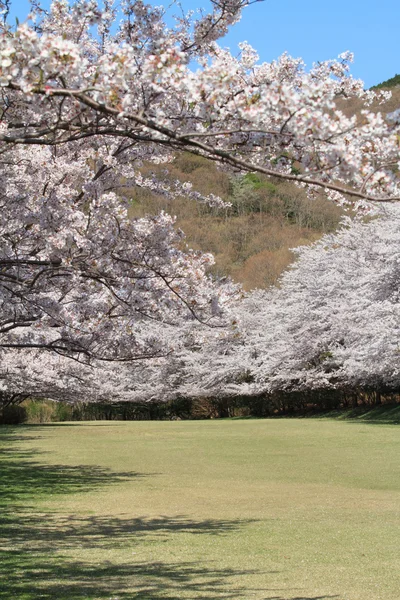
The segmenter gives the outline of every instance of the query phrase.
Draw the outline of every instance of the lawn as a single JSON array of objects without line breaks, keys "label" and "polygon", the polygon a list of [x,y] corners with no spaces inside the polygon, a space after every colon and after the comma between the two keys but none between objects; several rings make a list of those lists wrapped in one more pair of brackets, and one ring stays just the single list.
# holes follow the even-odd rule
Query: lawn
[{"label": "lawn", "polygon": [[368,422],[309,419],[156,422],[104,422],[57,424],[0,428],[0,600],[148,600],[152,599],[333,600],[400,600],[400,426]]}]

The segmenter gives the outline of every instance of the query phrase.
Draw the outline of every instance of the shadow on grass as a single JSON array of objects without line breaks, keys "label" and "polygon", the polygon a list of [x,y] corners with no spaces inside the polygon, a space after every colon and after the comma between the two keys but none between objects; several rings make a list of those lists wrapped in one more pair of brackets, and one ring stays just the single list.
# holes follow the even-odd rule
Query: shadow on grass
[{"label": "shadow on grass", "polygon": [[395,403],[372,407],[365,406],[361,406],[351,409],[341,409],[325,411],[320,410],[304,412],[298,412],[287,414],[279,414],[267,417],[256,417],[252,416],[240,417],[235,417],[228,419],[233,421],[252,420],[282,420],[305,419],[331,419],[343,421],[383,425],[400,425],[400,404]]},{"label": "shadow on grass", "polygon": [[359,407],[352,409],[341,411],[331,411],[324,413],[317,413],[311,416],[311,418],[326,418],[352,422],[385,425],[400,425],[400,404],[388,404],[375,407]]},{"label": "shadow on grass", "polygon": [[23,510],[19,507],[10,506],[3,510],[0,519],[0,540],[12,541],[13,548],[22,549],[29,543],[30,551],[51,552],[55,550],[72,550],[77,547],[81,550],[109,550],[113,548],[134,550],[138,544],[143,542],[144,537],[147,543],[167,541],[174,534],[181,533],[196,535],[202,534],[216,536],[227,535],[252,521],[246,520],[236,521],[232,520],[210,519],[195,521],[184,516],[150,518],[142,517],[83,516],[33,512],[30,508]]},{"label": "shadow on grass", "polygon": [[[0,546],[2,550],[0,562],[0,599],[47,600],[80,600],[84,599],[133,600],[157,599],[174,600],[183,596],[195,600],[220,598],[229,599],[247,597],[251,590],[240,586],[240,577],[258,573],[248,569],[214,568],[207,563],[161,561],[144,562],[140,560],[140,545],[167,541],[172,535],[179,548],[180,541],[176,534],[203,535],[226,535],[238,528],[242,522],[216,520],[194,521],[183,517],[148,519],[144,518],[84,517],[21,512],[17,516],[10,511],[3,514],[0,520]],[[98,561],[98,557],[112,556],[113,549],[123,553],[124,559],[113,562],[105,560]],[[85,557],[79,561],[70,559],[75,552]]]},{"label": "shadow on grass", "polygon": [[24,448],[24,442],[34,440],[36,441],[41,438],[40,434],[33,436],[22,434],[19,427],[0,427],[0,507],[5,511],[7,503],[14,502],[22,505],[27,502],[51,495],[85,492],[131,479],[136,479],[157,475],[144,473],[115,471],[97,466],[83,465],[67,465],[47,464],[39,462],[38,458],[46,453],[41,450]]},{"label": "shadow on grass", "polygon": [[[81,600],[85,598],[92,600],[102,599],[115,600],[143,600],[150,599],[177,600],[185,590],[185,598],[197,599],[210,598],[221,598],[228,599],[247,597],[248,590],[238,587],[231,591],[227,590],[227,580],[252,572],[229,569],[211,569],[192,562],[133,562],[129,564],[94,565],[83,562],[69,562],[63,559],[50,562],[32,557],[30,562],[23,556],[24,564],[1,586],[0,599],[57,600]],[[9,569],[22,558],[16,554]]]},{"label": "shadow on grass", "polygon": [[[134,554],[139,544],[164,541],[178,533],[212,535],[224,535],[238,528],[241,522],[215,520],[195,521],[186,518],[128,519],[101,517],[82,517],[45,514],[20,514],[16,518],[11,511],[0,518],[0,545],[2,549],[0,563],[0,600],[80,600],[84,599],[133,600],[159,599],[174,600],[183,596],[195,600],[221,598],[225,599],[246,598],[252,591],[240,585],[240,577],[258,574],[250,569],[214,568],[207,563],[159,561],[143,562]],[[107,556],[110,549],[123,550],[125,559],[119,562],[97,561],[88,562],[92,553],[96,556]],[[89,559],[77,561],[68,556],[68,552],[73,553],[76,549]]]},{"label": "shadow on grass", "polygon": [[208,562],[171,561],[155,560],[144,562],[140,558],[139,545],[154,543],[160,554],[160,543],[171,539],[179,549],[182,538],[188,544],[188,536],[197,535],[217,536],[228,535],[247,523],[243,520],[212,520],[195,521],[186,517],[130,518],[124,515],[117,517],[39,512],[40,500],[50,496],[83,493],[132,479],[133,488],[141,479],[155,474],[115,472],[97,467],[86,466],[48,465],[39,462],[39,454],[24,451],[25,434],[20,440],[15,431],[9,430],[9,435],[2,435],[2,448],[0,466],[0,600],[102,600],[175,600],[183,596],[195,600],[218,598],[244,598],[254,594],[247,588],[240,587],[242,576],[257,574],[253,570],[214,567]]},{"label": "shadow on grass", "polygon": [[49,465],[41,463],[31,457],[39,455],[34,451],[24,451],[20,449],[14,450],[10,447],[0,450],[0,506],[5,510],[8,503],[12,502],[22,504],[39,498],[63,494],[84,492],[130,479],[145,477],[149,475],[135,472],[116,472],[96,466],[79,465],[73,466],[53,464]]}]

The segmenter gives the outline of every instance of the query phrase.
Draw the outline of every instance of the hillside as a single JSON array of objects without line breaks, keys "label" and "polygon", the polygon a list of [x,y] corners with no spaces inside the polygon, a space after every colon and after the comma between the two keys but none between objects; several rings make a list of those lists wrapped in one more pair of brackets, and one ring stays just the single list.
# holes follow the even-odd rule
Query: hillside
[{"label": "hillside", "polygon": [[[226,172],[214,163],[200,157],[185,153],[177,156],[168,169],[153,165],[144,167],[143,174],[148,175],[153,171],[169,180],[191,181],[193,188],[205,194],[213,193],[232,203],[231,209],[222,210],[212,209],[184,198],[172,200],[155,195],[148,190],[132,189],[130,195],[132,199],[131,216],[154,214],[162,210],[177,217],[177,225],[185,232],[187,245],[194,249],[213,253],[217,262],[212,271],[219,276],[229,276],[243,285],[245,289],[264,288],[276,283],[283,270],[292,262],[294,256],[290,249],[302,245],[311,243],[321,237],[324,233],[333,231],[337,228],[344,213],[342,209],[325,199],[322,194],[317,200],[309,200],[303,190],[292,184],[278,180],[273,181],[253,174],[242,176]],[[389,113],[400,107],[400,87],[393,87],[391,98],[384,102],[376,101],[368,108],[375,112]],[[355,98],[337,101],[339,108],[347,115],[357,114],[362,120],[362,101]],[[400,79],[399,75],[375,87],[385,87]]]},{"label": "hillside", "polygon": [[[234,280],[243,284],[246,289],[263,288],[275,283],[284,270],[294,258],[290,248],[313,242],[325,233],[336,229],[343,213],[341,209],[324,199],[309,200],[303,190],[292,184],[269,180],[250,174],[246,176],[233,176],[222,170],[215,164],[202,158],[182,153],[169,168],[165,177],[170,180],[191,181],[194,188],[205,194],[213,193],[232,203],[231,208],[223,210],[212,209],[184,198],[170,200],[141,189],[131,191],[132,202],[131,215],[136,216],[156,213],[163,210],[177,217],[177,225],[186,233],[186,242],[191,248],[214,253],[216,261],[213,271],[217,276],[231,276]],[[156,171],[153,164],[147,171]]]},{"label": "hillside", "polygon": [[[400,107],[400,87],[393,87],[389,89],[383,84],[379,84],[379,86],[375,86],[374,90],[378,92],[377,88],[381,89],[385,88],[391,92],[391,97],[385,101],[379,100],[375,101],[367,109],[373,112],[381,112],[384,114],[390,113],[396,110]],[[361,99],[354,97],[354,98],[338,101],[337,104],[342,111],[348,116],[356,114],[361,120],[362,118],[361,111],[364,107]]]}]

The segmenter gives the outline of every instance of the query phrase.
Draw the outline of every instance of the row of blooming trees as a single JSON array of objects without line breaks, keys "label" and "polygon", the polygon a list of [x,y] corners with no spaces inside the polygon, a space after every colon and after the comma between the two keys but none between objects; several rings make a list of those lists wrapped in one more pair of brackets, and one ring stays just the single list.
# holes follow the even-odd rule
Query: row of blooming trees
[{"label": "row of blooming trees", "polygon": [[[394,205],[380,211],[379,215],[368,222],[346,220],[339,232],[325,236],[315,244],[297,249],[298,259],[281,278],[279,289],[251,293],[237,308],[244,334],[225,347],[218,343],[219,354],[205,347],[192,360],[187,356],[187,377],[201,367],[201,377],[193,375],[192,386],[197,380],[203,384],[198,390],[198,395],[225,394],[266,394],[272,396],[280,393],[311,392],[316,396],[327,391],[337,390],[351,394],[361,391],[381,394],[397,392],[400,386],[400,206]],[[210,348],[216,343],[208,341]]]},{"label": "row of blooming trees", "polygon": [[[235,285],[210,279],[206,271],[213,257],[186,249],[171,217],[165,214],[130,220],[125,190],[139,185],[166,195],[185,195],[217,207],[225,204],[216,196],[202,197],[187,183],[167,184],[141,174],[142,163],[168,164],[181,149],[204,156],[237,171],[252,171],[292,181],[307,188],[311,197],[323,188],[333,201],[361,204],[373,201],[389,202],[400,198],[400,183],[398,178],[400,115],[394,112],[388,119],[367,109],[370,102],[386,98],[366,91],[349,73],[349,53],[306,71],[302,62],[285,55],[271,64],[259,64],[255,51],[246,43],[235,57],[216,43],[239,18],[247,0],[214,0],[211,14],[177,16],[174,27],[166,24],[163,11],[136,0],[125,0],[118,11],[110,0],[53,1],[48,12],[35,0],[28,20],[11,26],[8,17],[12,0],[0,0],[2,15],[0,46],[0,203],[0,333],[2,393],[5,399],[31,393],[63,399],[84,393],[87,398],[146,398],[165,393],[189,392],[197,387],[234,393],[238,387],[301,379],[284,335],[274,333],[274,327],[291,329],[284,292],[242,300]],[[360,117],[348,117],[341,108],[354,95],[366,103]],[[346,348],[334,334],[330,339],[322,337],[315,356],[330,355],[334,346]],[[304,299],[304,314],[312,314],[318,291],[310,289],[310,299]],[[288,289],[307,269],[286,276]],[[362,224],[354,228],[354,245],[362,238]],[[316,380],[324,372],[314,355]],[[309,251],[325,257],[322,246]],[[306,250],[300,264],[308,261]]]}]

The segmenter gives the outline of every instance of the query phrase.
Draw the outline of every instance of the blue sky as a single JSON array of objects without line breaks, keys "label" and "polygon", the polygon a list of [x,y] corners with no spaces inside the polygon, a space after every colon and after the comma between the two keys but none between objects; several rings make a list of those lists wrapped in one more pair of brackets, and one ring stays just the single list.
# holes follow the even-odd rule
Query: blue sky
[{"label": "blue sky", "polygon": [[[287,50],[293,57],[301,57],[309,65],[316,61],[334,58],[343,51],[350,50],[355,54],[355,62],[352,71],[354,76],[364,79],[367,88],[400,73],[400,0],[301,0],[292,0],[278,1],[266,0],[248,7],[244,12],[241,22],[234,27],[221,44],[236,52],[239,41],[247,40],[258,52],[262,61],[271,61]],[[13,0],[14,4],[13,14],[23,20],[29,9],[28,0]],[[187,10],[210,6],[208,0],[182,0],[183,7]],[[164,3],[160,0],[152,2],[158,5]],[[48,5],[49,0],[43,3]]]}]

